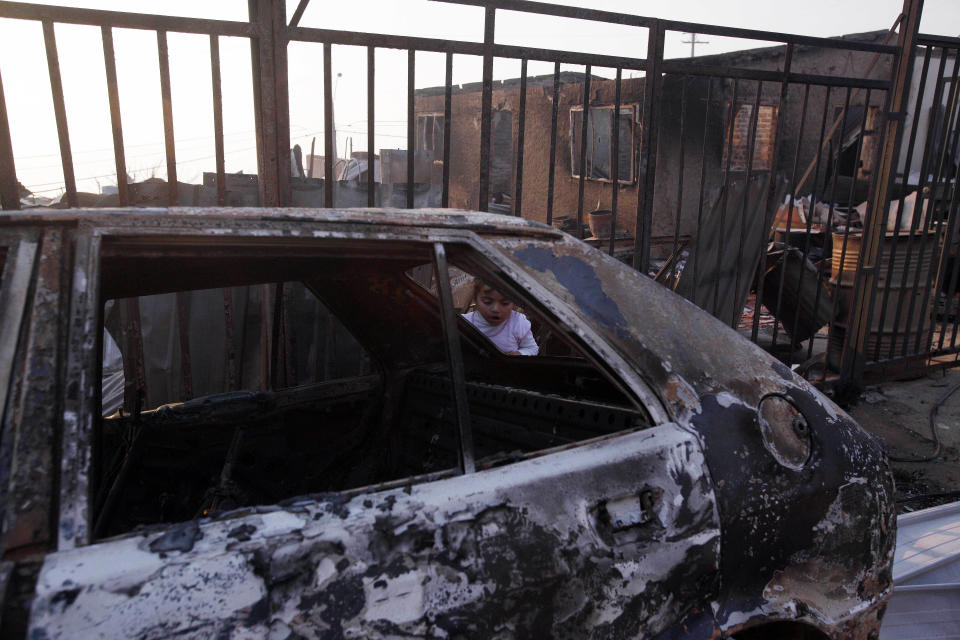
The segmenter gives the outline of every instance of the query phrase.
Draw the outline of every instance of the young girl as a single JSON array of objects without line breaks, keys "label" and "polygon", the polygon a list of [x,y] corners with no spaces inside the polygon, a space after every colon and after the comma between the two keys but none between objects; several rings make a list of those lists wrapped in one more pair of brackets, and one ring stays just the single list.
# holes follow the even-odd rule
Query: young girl
[{"label": "young girl", "polygon": [[532,335],[530,321],[521,313],[515,310],[512,301],[478,277],[474,282],[474,298],[475,310],[464,314],[463,317],[476,327],[503,352],[509,355],[536,355],[539,350],[538,346]]}]

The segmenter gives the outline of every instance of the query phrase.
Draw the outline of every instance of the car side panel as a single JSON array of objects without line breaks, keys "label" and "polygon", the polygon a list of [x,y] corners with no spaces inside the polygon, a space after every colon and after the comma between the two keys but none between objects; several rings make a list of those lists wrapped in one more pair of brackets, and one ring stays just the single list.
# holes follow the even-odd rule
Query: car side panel
[{"label": "car side panel", "polygon": [[716,596],[720,538],[715,500],[698,439],[674,424],[669,424],[589,443],[474,474],[373,494],[321,496],[212,521],[183,523],[155,533],[133,535],[47,556],[39,578],[31,619],[31,637],[208,637],[216,633],[236,637],[263,637],[270,633],[308,637],[489,637],[523,635],[611,638],[653,636],[679,629],[681,621],[702,616]]}]

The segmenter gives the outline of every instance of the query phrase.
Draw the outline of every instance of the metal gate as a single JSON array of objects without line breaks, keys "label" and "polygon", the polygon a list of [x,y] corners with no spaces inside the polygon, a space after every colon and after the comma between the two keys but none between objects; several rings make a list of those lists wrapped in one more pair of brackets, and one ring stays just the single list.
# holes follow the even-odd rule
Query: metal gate
[{"label": "metal gate", "polygon": [[[911,122],[904,137],[889,106],[907,95],[909,61],[918,22],[921,1],[905,0],[904,11],[889,32],[831,39],[664,20],[519,0],[438,0],[477,7],[483,16],[483,43],[300,27],[308,0],[301,0],[288,24],[284,0],[249,0],[250,22],[193,19],[2,2],[0,17],[42,22],[60,149],[66,205],[77,206],[78,199],[54,29],[57,22],[101,27],[120,206],[130,205],[112,35],[116,27],[156,32],[166,148],[167,205],[187,204],[178,188],[167,37],[171,31],[209,35],[215,142],[215,204],[227,204],[219,41],[225,35],[250,39],[257,140],[259,206],[280,208],[297,202],[332,207],[348,205],[334,173],[333,62],[342,46],[366,49],[367,132],[374,130],[376,61],[378,50],[407,52],[406,139],[404,205],[412,207],[422,178],[416,154],[431,151],[441,206],[502,211],[565,228],[654,277],[793,364],[820,363],[819,379],[826,379],[829,366],[841,371],[846,381],[860,381],[865,367],[885,371],[900,361],[956,353],[958,262],[954,257],[956,200],[951,186],[957,167],[957,42],[926,38],[916,50],[923,76],[915,103],[925,106],[924,95],[935,95],[936,118]],[[498,44],[496,18],[507,11],[612,24],[633,30],[646,56],[622,57]],[[324,179],[291,178],[287,55],[292,42],[316,48],[324,90]],[[914,165],[920,166],[920,197],[935,204],[927,219],[916,217],[905,245],[876,243],[873,228],[887,221],[888,187],[906,204],[904,188]],[[743,39],[746,52],[686,59],[665,59],[664,38],[678,32]],[[0,74],[0,195],[4,209],[19,209],[18,185]],[[417,89],[417,52],[444,54],[447,79],[442,87]],[[452,84],[454,58],[481,59],[482,73],[476,88]],[[909,299],[886,285],[897,272],[938,293]],[[370,169],[352,191],[364,194],[367,207],[379,204],[376,172]],[[519,60],[519,78],[493,81],[494,59]],[[896,271],[895,263],[935,256],[936,267]],[[894,318],[889,336],[868,332],[874,317]],[[553,63],[553,76],[528,76],[531,62]],[[367,136],[367,161],[377,156],[372,134]],[[479,134],[464,122],[479,119]],[[944,140],[936,150],[922,140]]]}]

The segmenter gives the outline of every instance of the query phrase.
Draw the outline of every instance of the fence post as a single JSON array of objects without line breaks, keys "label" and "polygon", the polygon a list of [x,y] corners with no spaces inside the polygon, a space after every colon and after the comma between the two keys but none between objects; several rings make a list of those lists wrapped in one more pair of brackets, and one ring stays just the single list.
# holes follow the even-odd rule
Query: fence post
[{"label": "fence post", "polygon": [[660,104],[661,68],[664,50],[664,28],[660,20],[653,20],[649,27],[646,74],[645,78],[638,183],[638,194],[637,217],[635,229],[635,248],[633,258],[633,267],[643,273],[648,273],[652,230],[652,215],[656,174],[657,144]]},{"label": "fence post", "polygon": [[902,120],[909,96],[915,46],[924,0],[904,0],[902,18],[898,39],[899,52],[896,59],[891,90],[887,101],[888,107],[882,134],[883,145],[878,158],[877,169],[870,194],[859,263],[857,271],[848,333],[843,351],[839,388],[851,391],[862,386],[865,361],[865,348],[870,329],[877,265],[883,236],[890,183],[896,179],[896,168],[903,131]]},{"label": "fence post", "polygon": [[481,115],[480,167],[478,205],[478,211],[488,211],[490,172],[490,150],[492,127],[492,90],[493,60],[492,47],[494,42],[496,7],[486,7],[484,23],[484,47],[482,77]]},{"label": "fence post", "polygon": [[290,169],[289,111],[287,73],[286,0],[249,0],[248,6],[251,26],[256,35],[251,40],[258,165],[258,180],[261,206],[273,207],[289,205]]}]

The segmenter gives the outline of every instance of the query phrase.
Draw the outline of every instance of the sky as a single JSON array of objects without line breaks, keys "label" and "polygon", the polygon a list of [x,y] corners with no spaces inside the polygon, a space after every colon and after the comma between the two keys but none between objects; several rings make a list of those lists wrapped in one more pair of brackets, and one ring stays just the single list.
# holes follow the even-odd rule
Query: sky
[{"label": "sky", "polygon": [[[636,0],[564,0],[563,4],[676,20],[824,37],[889,28],[903,7],[902,0],[673,0],[667,3]],[[55,196],[62,191],[63,179],[41,28],[37,23],[0,18],[0,70],[9,116],[18,178],[38,195]],[[78,189],[95,193],[116,183],[100,28],[57,24],[56,33]],[[156,38],[152,32],[114,29],[125,151],[129,176],[138,181],[154,176],[166,178]],[[483,8],[425,0],[312,0],[299,24],[306,26],[480,42],[483,36]],[[206,36],[170,33],[169,42],[178,179],[185,182],[200,183],[203,171],[214,171],[214,152],[209,44]],[[646,56],[646,29],[497,11],[496,43],[635,57]],[[256,161],[249,45],[244,38],[220,38],[227,172],[256,173]],[[307,153],[314,140],[321,155],[323,144],[322,44],[292,43],[288,49],[291,140]],[[332,57],[338,152],[366,149],[366,52],[355,47],[334,47]],[[375,147],[380,149],[406,147],[406,52],[380,49],[377,54]],[[100,9],[243,21],[247,20],[247,0],[141,2],[137,0],[65,0],[56,4]],[[960,0],[926,0],[920,29],[924,33],[960,37]],[[415,86],[419,88],[444,84],[443,54],[417,53]],[[697,56],[772,44],[700,35]],[[454,56],[454,83],[475,82],[481,79],[481,60],[475,56]],[[689,34],[668,33],[665,48],[666,57],[690,56]],[[494,78],[519,77],[520,61],[496,60]],[[552,63],[530,63],[529,75],[552,74]],[[295,10],[298,0],[287,0],[288,17]],[[596,74],[612,76],[612,69],[593,69]],[[583,71],[581,67],[564,65],[564,69]]]}]

